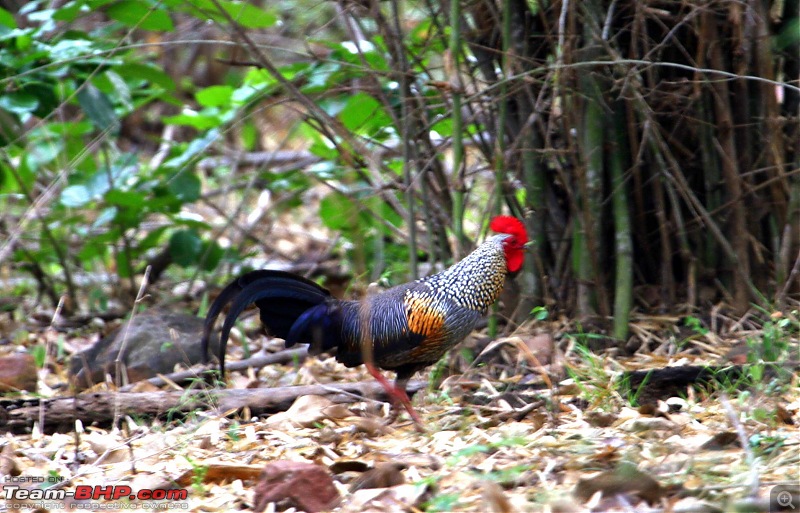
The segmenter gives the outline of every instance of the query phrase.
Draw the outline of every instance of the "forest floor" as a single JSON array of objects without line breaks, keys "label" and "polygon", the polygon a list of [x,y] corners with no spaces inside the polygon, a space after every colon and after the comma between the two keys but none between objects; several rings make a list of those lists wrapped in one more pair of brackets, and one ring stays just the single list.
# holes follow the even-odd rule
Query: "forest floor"
[{"label": "forest floor", "polygon": [[[287,412],[256,416],[250,410],[220,411],[209,386],[208,402],[185,415],[170,411],[158,418],[145,415],[118,415],[115,422],[76,422],[43,428],[42,419],[3,437],[0,462],[5,498],[10,499],[9,487],[74,491],[100,493],[98,486],[116,486],[123,498],[95,500],[77,497],[61,501],[15,498],[6,502],[6,510],[39,507],[45,510],[155,507],[154,503],[125,497],[144,490],[186,489],[188,497],[161,506],[193,511],[250,510],[259,500],[267,510],[402,511],[768,511],[777,504],[797,508],[800,473],[800,391],[796,369],[798,350],[797,313],[774,313],[765,319],[728,319],[716,312],[705,317],[638,316],[632,320],[632,338],[640,347],[626,356],[587,326],[561,319],[539,319],[495,340],[478,331],[421,378],[429,382],[413,399],[426,427],[419,433],[403,413],[394,424],[384,424],[389,405],[370,398],[299,397]],[[347,369],[329,359],[309,359],[230,373],[228,389],[373,381],[363,368]],[[24,347],[85,347],[98,339],[96,328],[62,331],[28,326],[25,341],[3,347],[1,357]],[[11,401],[69,396],[67,364],[55,357],[38,371],[38,393],[6,396],[6,411]],[[250,352],[280,352],[283,344],[258,334],[255,315],[246,322]],[[782,365],[766,365],[758,355],[767,349],[779,349]],[[247,356],[241,344],[232,344],[228,351],[231,362]],[[630,371],[665,371],[637,383]],[[707,366],[712,374],[671,374]],[[139,389],[154,392],[178,389],[174,384]],[[312,468],[281,467],[283,461],[313,464]],[[100,384],[89,392],[116,391],[113,386]],[[195,380],[192,388],[208,387]]]}]

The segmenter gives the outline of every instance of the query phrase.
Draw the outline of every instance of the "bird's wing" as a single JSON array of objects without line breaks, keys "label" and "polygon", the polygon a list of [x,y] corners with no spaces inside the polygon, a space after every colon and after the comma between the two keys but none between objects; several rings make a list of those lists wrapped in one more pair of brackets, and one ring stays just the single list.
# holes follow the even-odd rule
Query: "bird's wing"
[{"label": "bird's wing", "polygon": [[[435,361],[449,346],[448,342],[454,334],[450,322],[452,305],[447,298],[436,294],[424,283],[417,282],[400,286],[363,301],[358,311],[342,317],[343,336],[337,352],[337,359],[349,367],[363,363],[364,354],[363,346],[368,343],[372,349],[374,361],[384,367],[393,368],[406,360]],[[369,341],[363,339],[360,327],[367,324],[371,325]]]}]

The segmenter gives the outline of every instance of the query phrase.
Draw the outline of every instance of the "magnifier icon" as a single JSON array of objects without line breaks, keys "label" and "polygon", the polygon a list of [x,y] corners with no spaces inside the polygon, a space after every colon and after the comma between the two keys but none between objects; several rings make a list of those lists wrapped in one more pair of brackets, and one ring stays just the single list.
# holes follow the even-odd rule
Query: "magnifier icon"
[{"label": "magnifier icon", "polygon": [[793,504],[793,497],[791,493],[785,490],[778,493],[776,497],[777,504],[782,508],[787,509],[793,510],[796,508]]}]

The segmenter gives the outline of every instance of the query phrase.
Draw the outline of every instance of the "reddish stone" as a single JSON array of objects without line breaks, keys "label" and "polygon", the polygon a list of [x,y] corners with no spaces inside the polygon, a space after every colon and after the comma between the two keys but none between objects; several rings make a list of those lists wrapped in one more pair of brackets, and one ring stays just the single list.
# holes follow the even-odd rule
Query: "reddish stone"
[{"label": "reddish stone", "polygon": [[278,461],[265,466],[255,487],[254,512],[262,512],[270,502],[288,501],[291,506],[309,513],[330,510],[338,504],[339,494],[330,475],[324,467],[309,463],[289,461]]},{"label": "reddish stone", "polygon": [[37,387],[37,370],[34,357],[26,353],[16,353],[0,358],[0,392],[17,391],[23,391],[35,392]]}]

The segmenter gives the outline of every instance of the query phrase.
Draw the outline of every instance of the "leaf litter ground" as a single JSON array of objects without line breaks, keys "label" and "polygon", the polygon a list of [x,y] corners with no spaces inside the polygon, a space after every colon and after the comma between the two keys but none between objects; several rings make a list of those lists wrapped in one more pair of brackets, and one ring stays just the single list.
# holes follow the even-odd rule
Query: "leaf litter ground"
[{"label": "leaf litter ground", "polygon": [[[418,434],[404,416],[390,427],[381,422],[388,406],[371,400],[336,405],[323,397],[301,397],[289,411],[257,419],[244,412],[203,411],[175,420],[122,418],[116,428],[83,426],[52,434],[5,435],[0,461],[3,475],[60,476],[67,490],[78,485],[125,484],[137,489],[181,487],[189,489],[188,508],[194,511],[225,511],[251,508],[260,471],[268,463],[284,460],[320,464],[330,473],[342,499],[335,511],[725,511],[744,505],[755,511],[766,510],[774,486],[795,486],[800,479],[800,394],[795,370],[770,377],[749,376],[726,386],[687,387],[679,393],[635,408],[621,390],[619,377],[625,371],[717,363],[744,339],[761,340],[765,334],[751,323],[723,322],[713,330],[680,330],[677,317],[640,317],[633,330],[645,349],[623,358],[615,348],[591,351],[587,329],[563,320],[532,323],[495,342],[476,333],[430,373],[434,386],[415,396],[415,404],[426,423],[427,432]],[[362,368],[347,369],[330,359],[310,359],[301,364],[270,366],[250,374],[233,373],[230,387],[284,386],[372,379]],[[369,488],[382,482],[363,485],[365,469],[392,462],[387,479],[398,485],[388,488]],[[57,383],[65,381],[63,368],[56,366],[39,376],[43,395],[56,395]],[[787,330],[783,335],[791,353],[797,355],[798,332]],[[294,508],[286,501],[266,504],[267,510]],[[54,334],[48,330],[30,337],[41,342]],[[241,349],[230,349],[234,360]]]}]

